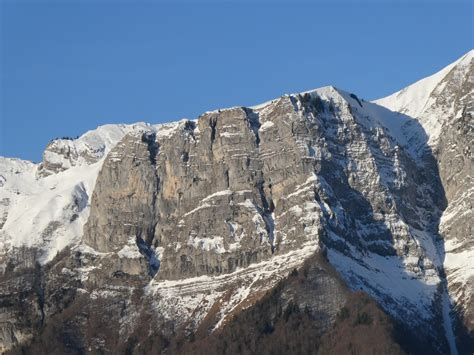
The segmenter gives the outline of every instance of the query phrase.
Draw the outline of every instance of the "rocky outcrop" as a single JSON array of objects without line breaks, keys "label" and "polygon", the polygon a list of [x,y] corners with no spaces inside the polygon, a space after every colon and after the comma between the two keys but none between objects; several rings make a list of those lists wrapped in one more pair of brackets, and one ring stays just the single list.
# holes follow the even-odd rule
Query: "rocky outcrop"
[{"label": "rocky outcrop", "polygon": [[115,125],[106,125],[98,127],[96,130],[90,131],[81,136],[76,138],[66,137],[54,139],[49,142],[43,154],[43,160],[38,166],[36,174],[37,178],[41,178],[64,171],[76,166],[90,165],[96,163],[102,159],[110,150],[114,146],[122,139],[124,135],[130,132],[150,127],[150,125],[143,123],[136,123],[138,124],[128,125],[121,124]]},{"label": "rocky outcrop", "polygon": [[[318,214],[303,222],[298,217],[285,215],[288,210],[307,201],[311,204],[311,197],[287,199],[296,185],[311,184],[315,161],[307,158],[309,148],[301,142],[305,136],[311,136],[305,121],[295,108],[295,98],[283,97],[264,112],[242,108],[235,108],[204,114],[197,122],[189,121],[181,122],[165,134],[149,132],[128,135],[108,156],[98,178],[92,202],[91,216],[85,228],[84,242],[102,252],[118,251],[130,244],[130,240],[142,240],[160,255],[160,270],[157,277],[169,279],[212,274],[230,273],[241,267],[270,258],[272,253],[292,250],[308,242],[317,243],[318,227]],[[283,223],[283,227],[275,228]]]}]

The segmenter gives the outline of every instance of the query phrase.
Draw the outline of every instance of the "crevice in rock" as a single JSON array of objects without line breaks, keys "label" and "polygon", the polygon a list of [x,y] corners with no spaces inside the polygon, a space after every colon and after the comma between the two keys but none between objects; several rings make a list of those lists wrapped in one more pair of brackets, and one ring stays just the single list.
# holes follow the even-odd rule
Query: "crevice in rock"
[{"label": "crevice in rock", "polygon": [[224,173],[226,182],[226,187],[229,188],[230,186],[229,170],[227,168]]},{"label": "crevice in rock", "polygon": [[184,126],[184,130],[185,130],[190,134],[193,136],[194,136],[194,131],[196,127],[196,122],[189,120],[187,120]]},{"label": "crevice in rock", "polygon": [[261,215],[265,223],[266,229],[268,234],[271,247],[271,249],[272,255],[275,251],[275,246],[274,229],[275,227],[274,222],[274,218],[273,213],[265,213]]},{"label": "crevice in rock", "polygon": [[[154,185],[151,190],[152,197],[150,207],[150,220],[147,222],[144,239],[142,237],[142,231],[139,232],[136,237],[136,243],[140,253],[146,257],[148,264],[148,273],[150,277],[154,277],[158,271],[160,266],[160,262],[156,255],[152,245],[154,239],[157,222],[156,221],[156,205],[160,180],[156,168],[156,157],[159,151],[159,145],[156,139],[156,132],[145,132],[142,136],[142,142],[146,143],[149,154],[149,159],[152,166]],[[193,125],[186,125],[185,128],[191,129]]]},{"label": "crevice in rock", "polygon": [[243,108],[244,111],[246,115],[247,120],[251,129],[255,136],[255,140],[257,148],[259,147],[260,143],[259,128],[260,130],[261,125],[260,121],[259,114],[250,109],[247,108]]},{"label": "crevice in rock", "polygon": [[141,139],[143,140],[141,141],[147,144],[147,148],[149,152],[149,156],[150,162],[154,165],[156,165],[156,156],[159,150],[159,145],[156,141],[156,134],[157,133],[149,131],[151,132],[144,132]]},{"label": "crevice in rock", "polygon": [[[266,196],[264,189],[264,181],[261,181],[258,187],[262,203],[263,208],[259,211],[265,223],[265,228],[267,232],[269,239],[272,255],[275,251],[274,228],[275,228],[274,223],[274,214],[273,216],[274,206],[273,199]],[[269,186],[271,191],[271,183]]]},{"label": "crevice in rock", "polygon": [[186,151],[184,151],[181,155],[181,159],[183,163],[187,163],[189,160],[189,153]]},{"label": "crevice in rock", "polygon": [[136,236],[136,244],[138,248],[140,253],[147,259],[149,268],[148,272],[150,277],[154,277],[159,270],[160,266],[160,262],[151,246],[146,243],[140,236]]},{"label": "crevice in rock", "polygon": [[217,117],[211,117],[209,123],[211,130],[211,138],[210,136],[211,149],[216,137],[216,133]]}]

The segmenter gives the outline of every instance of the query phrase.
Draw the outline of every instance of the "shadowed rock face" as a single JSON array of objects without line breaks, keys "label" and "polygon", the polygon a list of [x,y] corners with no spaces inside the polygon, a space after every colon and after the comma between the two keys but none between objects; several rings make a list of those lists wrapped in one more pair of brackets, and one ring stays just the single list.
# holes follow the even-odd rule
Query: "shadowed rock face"
[{"label": "shadowed rock face", "polygon": [[[394,110],[405,112],[422,124],[429,136],[429,144],[439,169],[440,184],[444,190],[447,203],[438,225],[440,234],[444,241],[440,248],[443,267],[447,277],[447,284],[450,299],[467,328],[473,331],[473,314],[474,308],[471,295],[474,291],[474,276],[472,263],[474,259],[473,224],[474,219],[472,206],[474,201],[473,186],[473,120],[473,84],[474,52],[472,50],[457,61],[430,77],[424,79],[392,95],[377,102]],[[407,135],[414,134],[407,130]]]}]

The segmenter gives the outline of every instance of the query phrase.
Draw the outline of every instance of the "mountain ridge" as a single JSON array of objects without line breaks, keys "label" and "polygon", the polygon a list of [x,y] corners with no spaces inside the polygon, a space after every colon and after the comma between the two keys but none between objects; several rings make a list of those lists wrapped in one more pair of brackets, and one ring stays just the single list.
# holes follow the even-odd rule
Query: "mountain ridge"
[{"label": "mountain ridge", "polygon": [[[83,284],[73,292],[96,299],[128,300],[120,331],[129,335],[127,322],[134,324],[143,306],[132,300],[127,293],[141,292],[158,328],[173,322],[172,332],[182,326],[192,333],[206,318],[215,330],[227,322],[244,303],[251,307],[259,298],[251,300],[253,294],[263,295],[314,253],[324,254],[352,290],[365,290],[387,312],[411,329],[420,331],[427,343],[432,342],[433,352],[456,351],[454,335],[450,333],[452,308],[469,322],[471,311],[469,292],[471,285],[458,271],[470,269],[470,259],[453,273],[446,260],[444,243],[455,239],[463,252],[471,253],[469,234],[461,230],[444,240],[437,230],[446,205],[450,211],[469,202],[469,194],[459,202],[460,187],[445,199],[444,190],[451,186],[444,174],[443,154],[459,154],[444,152],[443,137],[439,146],[432,145],[420,119],[395,112],[333,87],[325,87],[298,94],[287,95],[251,108],[236,107],[206,112],[197,119],[155,126],[145,124],[105,126],[105,137],[95,136],[92,130],[76,140],[56,140],[49,144],[39,165],[1,158],[1,229],[3,274],[38,264],[39,270],[66,263],[60,272]],[[12,346],[21,337],[9,332],[36,333],[3,319],[3,345]],[[42,319],[63,312],[55,305],[41,302]],[[469,126],[469,112],[463,109],[463,115],[452,114],[446,121],[460,120]],[[470,160],[466,157],[461,174],[469,187]],[[448,93],[472,89],[459,86],[455,77]],[[53,280],[40,291],[48,296],[57,286]],[[333,323],[338,311],[335,306],[327,308]],[[99,351],[101,341],[84,336]],[[322,304],[312,304],[311,312],[320,313]],[[72,254],[54,262],[68,248]],[[461,108],[466,96],[455,95]],[[468,141],[471,130],[461,134]],[[461,223],[469,230],[469,219]],[[455,294],[453,307],[448,298]],[[462,320],[453,326],[462,327]]]}]

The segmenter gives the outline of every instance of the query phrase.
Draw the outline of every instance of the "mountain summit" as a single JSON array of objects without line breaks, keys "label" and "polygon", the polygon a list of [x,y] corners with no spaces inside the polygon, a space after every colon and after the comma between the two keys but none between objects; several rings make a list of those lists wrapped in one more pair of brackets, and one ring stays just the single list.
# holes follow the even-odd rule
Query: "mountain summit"
[{"label": "mountain summit", "polygon": [[332,86],[285,96],[254,107],[235,107],[203,113],[199,118],[161,125],[140,124],[103,126],[76,139],[56,139],[48,144],[40,164],[0,157],[0,234],[1,286],[0,349],[30,353],[308,353],[467,354],[473,351],[474,318],[473,287],[474,278],[473,199],[473,143],[472,96],[473,50],[445,69],[388,97],[371,102]]},{"label": "mountain summit", "polygon": [[474,55],[474,50],[472,50],[459,59],[433,75],[423,79],[391,95],[381,99],[375,100],[374,103],[385,107],[395,112],[400,112],[416,119],[422,126],[429,138],[429,144],[435,145],[441,133],[442,126],[462,111],[464,107],[470,103],[472,106],[472,90],[469,91],[469,85],[472,89],[472,62]]}]

